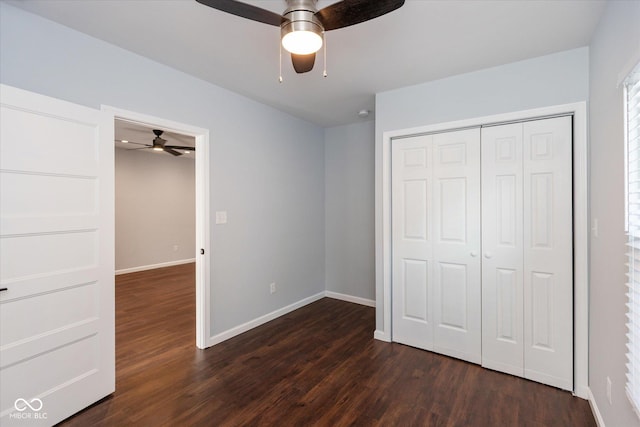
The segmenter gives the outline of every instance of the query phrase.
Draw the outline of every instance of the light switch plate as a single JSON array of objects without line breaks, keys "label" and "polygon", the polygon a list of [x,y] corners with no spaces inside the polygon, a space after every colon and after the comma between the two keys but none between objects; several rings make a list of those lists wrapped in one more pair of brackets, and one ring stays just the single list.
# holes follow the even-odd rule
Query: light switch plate
[{"label": "light switch plate", "polygon": [[215,220],[216,224],[223,224],[227,223],[227,212],[225,211],[216,211],[215,216]]}]

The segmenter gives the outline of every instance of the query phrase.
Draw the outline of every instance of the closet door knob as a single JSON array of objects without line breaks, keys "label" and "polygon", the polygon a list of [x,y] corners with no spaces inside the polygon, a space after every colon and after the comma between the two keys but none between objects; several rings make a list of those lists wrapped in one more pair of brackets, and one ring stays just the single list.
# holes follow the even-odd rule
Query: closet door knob
[{"label": "closet door knob", "polygon": [[493,254],[490,252],[485,252],[484,255],[485,258],[489,259],[493,257]]},{"label": "closet door knob", "polygon": [[472,257],[475,257],[479,254],[475,251],[471,251],[470,254]]}]

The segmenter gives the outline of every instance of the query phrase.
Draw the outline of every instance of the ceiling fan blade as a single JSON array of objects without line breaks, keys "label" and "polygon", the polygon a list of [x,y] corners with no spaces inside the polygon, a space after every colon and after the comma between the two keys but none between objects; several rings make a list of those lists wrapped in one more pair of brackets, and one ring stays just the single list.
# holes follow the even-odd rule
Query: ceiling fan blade
[{"label": "ceiling fan blade", "polygon": [[274,26],[279,26],[284,22],[288,20],[280,15],[265,9],[260,8],[255,6],[238,1],[232,0],[196,0],[197,2],[215,9],[241,17]]},{"label": "ceiling fan blade", "polygon": [[165,145],[165,148],[175,149],[182,150],[187,150],[193,152],[197,151],[195,147],[185,146],[166,145]]},{"label": "ceiling fan blade", "polygon": [[168,147],[164,147],[163,150],[166,152],[171,154],[175,156],[180,156],[184,153],[181,153]]},{"label": "ceiling fan blade", "polygon": [[[142,146],[151,147],[150,145],[141,143],[128,140],[126,143],[127,144],[141,145]],[[122,142],[122,140],[118,139],[113,140],[116,142]]]},{"label": "ceiling fan blade", "polygon": [[315,16],[319,19],[323,26],[325,31],[339,29],[373,19],[393,11],[399,8],[404,4],[405,0],[343,0],[326,7],[316,12]]},{"label": "ceiling fan blade", "polygon": [[302,55],[296,54],[291,54],[292,63],[295,70],[299,74],[308,72],[312,70],[315,62],[316,52],[311,54]]}]

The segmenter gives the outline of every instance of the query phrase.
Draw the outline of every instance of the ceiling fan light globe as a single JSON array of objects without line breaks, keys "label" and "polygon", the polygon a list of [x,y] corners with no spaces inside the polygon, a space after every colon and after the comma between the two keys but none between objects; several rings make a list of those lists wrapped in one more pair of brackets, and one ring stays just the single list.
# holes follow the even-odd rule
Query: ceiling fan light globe
[{"label": "ceiling fan light globe", "polygon": [[286,34],[282,37],[282,44],[285,49],[291,53],[295,54],[304,55],[315,53],[322,47],[323,41],[322,37],[314,31],[293,31]]},{"label": "ceiling fan light globe", "polygon": [[153,150],[156,151],[164,151],[162,147],[153,147]]}]

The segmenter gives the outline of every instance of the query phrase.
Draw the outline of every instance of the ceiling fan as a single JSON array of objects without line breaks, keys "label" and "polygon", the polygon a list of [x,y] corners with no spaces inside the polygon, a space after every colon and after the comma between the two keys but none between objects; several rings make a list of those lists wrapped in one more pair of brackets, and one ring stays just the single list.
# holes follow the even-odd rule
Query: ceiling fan
[{"label": "ceiling fan", "polygon": [[298,73],[304,73],[309,71],[314,67],[316,53],[323,45],[324,32],[346,27],[373,19],[393,11],[404,5],[404,0],[347,0],[339,1],[320,10],[316,6],[317,0],[287,0],[287,8],[282,15],[243,2],[232,0],[195,0],[202,4],[221,11],[245,18],[281,28],[281,36],[282,46],[290,52],[294,69]]},{"label": "ceiling fan", "polygon": [[[191,152],[195,152],[195,147],[185,146],[170,145],[166,145],[167,141],[160,136],[165,132],[162,130],[154,129],[153,132],[155,135],[151,145],[147,144],[137,143],[139,142],[125,141],[128,143],[144,146],[133,150],[151,149],[155,151],[162,151],[166,152],[175,156],[180,156],[187,153]],[[184,152],[176,151],[178,150],[182,150]]]}]

